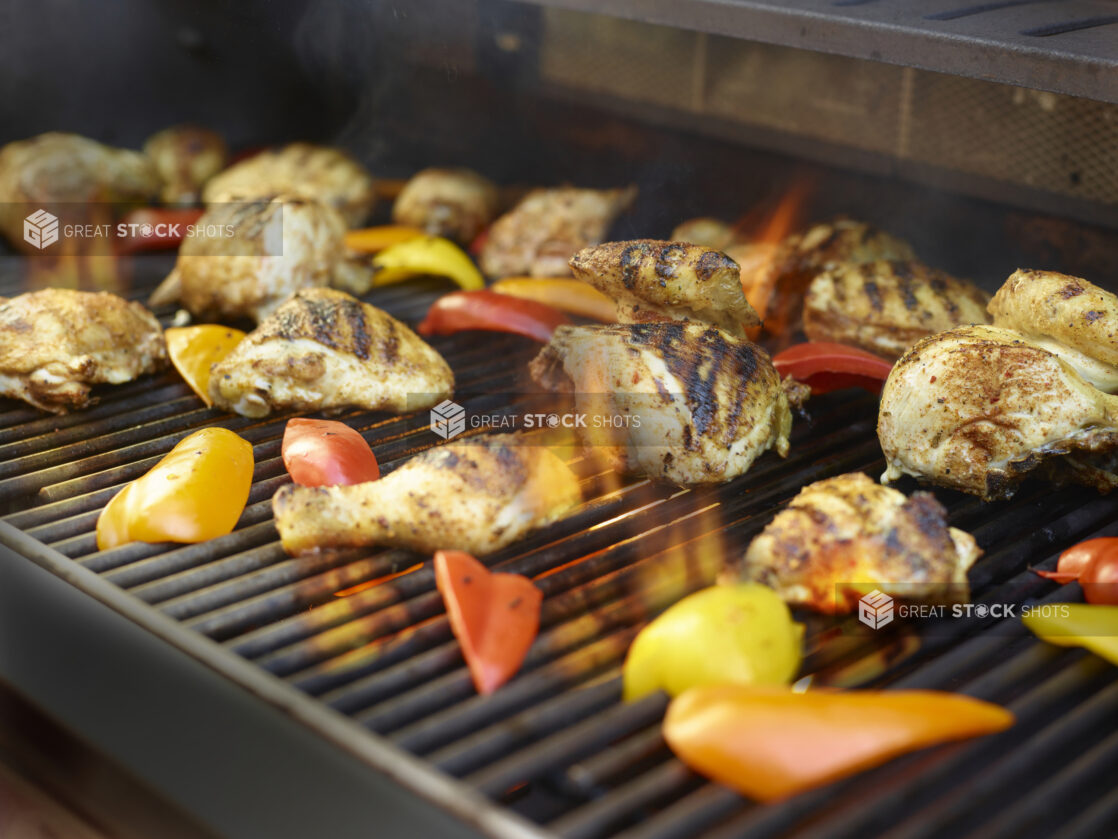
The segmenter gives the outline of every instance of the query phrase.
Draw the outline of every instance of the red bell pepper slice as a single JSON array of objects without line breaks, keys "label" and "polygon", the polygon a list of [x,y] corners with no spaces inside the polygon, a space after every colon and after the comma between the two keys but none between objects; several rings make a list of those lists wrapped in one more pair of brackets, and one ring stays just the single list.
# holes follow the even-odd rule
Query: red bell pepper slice
[{"label": "red bell pepper slice", "polygon": [[538,632],[542,593],[528,578],[514,574],[490,572],[483,564],[468,554],[460,551],[437,551],[434,558],[436,584],[445,604],[452,630],[459,642],[477,692],[483,695],[491,694],[518,671]]},{"label": "red bell pepper slice", "polygon": [[1061,552],[1055,572],[1033,570],[1039,576],[1063,584],[1078,580],[1083,588],[1085,599],[1090,603],[1104,605],[1118,605],[1118,537],[1105,537],[1083,541]]},{"label": "red bell pepper slice", "polygon": [[377,460],[369,445],[360,433],[343,423],[335,421],[297,418],[288,421],[285,430],[281,450],[285,466],[296,484],[310,487],[348,485],[378,480],[380,476]]},{"label": "red bell pepper slice", "polygon": [[849,387],[861,387],[872,392],[879,392],[892,369],[894,363],[857,348],[832,342],[807,342],[794,345],[778,353],[773,359],[774,366],[782,377],[791,377],[810,386],[814,395]]},{"label": "red bell pepper slice", "polygon": [[117,242],[117,253],[126,254],[174,249],[180,246],[187,233],[188,228],[198,222],[204,212],[202,208],[173,209],[169,208],[140,208],[125,215],[121,220],[120,224],[128,226]]},{"label": "red bell pepper slice", "polygon": [[422,336],[446,335],[465,330],[478,330],[499,331],[522,335],[544,343],[549,342],[556,327],[572,322],[567,316],[553,307],[536,301],[518,298],[488,290],[456,292],[443,296],[433,304],[417,329]]}]

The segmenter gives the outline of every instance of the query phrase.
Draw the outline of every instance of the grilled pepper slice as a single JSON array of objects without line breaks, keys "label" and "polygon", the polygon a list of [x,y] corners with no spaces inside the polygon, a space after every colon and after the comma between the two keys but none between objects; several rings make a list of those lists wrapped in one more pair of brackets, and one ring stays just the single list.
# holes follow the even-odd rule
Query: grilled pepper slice
[{"label": "grilled pepper slice", "polygon": [[568,278],[548,278],[512,277],[499,280],[490,287],[493,291],[523,299],[531,300],[551,306],[562,311],[607,323],[616,323],[616,305],[613,300],[594,287],[580,280]]},{"label": "grilled pepper slice", "polygon": [[208,324],[186,327],[175,327],[166,329],[164,334],[171,362],[186,382],[209,408],[213,403],[209,390],[211,367],[225,358],[244,338],[246,334],[240,330],[217,325]]},{"label": "grilled pepper slice", "polygon": [[281,451],[284,464],[296,485],[316,487],[347,485],[377,480],[380,476],[377,460],[369,445],[361,434],[342,422],[301,418],[293,418],[286,423]]},{"label": "grilled pepper slice", "polygon": [[1022,622],[1038,637],[1049,643],[1062,646],[1077,646],[1085,648],[1112,663],[1118,665],[1118,606],[1059,603],[1034,607],[1022,616]]},{"label": "grilled pepper slice", "polygon": [[800,665],[803,626],[793,621],[787,605],[772,589],[756,583],[714,586],[694,593],[676,603],[642,630],[631,645],[623,669],[624,699],[631,701],[661,689],[674,697],[693,686],[726,683],[784,685],[793,679]]},{"label": "grilled pepper slice", "polygon": [[253,452],[251,444],[231,431],[221,428],[206,428],[186,436],[147,473],[129,484],[113,497],[98,518],[96,529],[98,549],[105,550],[135,541],[196,543],[232,532],[246,504],[253,476]]},{"label": "grilled pepper slice", "polygon": [[127,234],[119,239],[117,245],[117,253],[128,254],[151,251],[171,250],[180,246],[190,227],[198,222],[204,212],[204,208],[185,208],[181,209],[161,208],[140,208],[129,213],[121,219],[121,225],[127,225]]},{"label": "grilled pepper slice", "polygon": [[371,261],[374,286],[390,284],[421,275],[431,275],[448,277],[465,290],[476,290],[484,288],[484,280],[480,272],[468,255],[450,240],[441,237],[421,236],[388,247],[378,253]]},{"label": "grilled pepper slice", "polygon": [[813,394],[818,394],[849,387],[860,387],[875,393],[879,393],[893,366],[891,362],[860,349],[832,342],[808,342],[790,346],[773,357],[773,365],[783,378],[791,377],[810,386]]},{"label": "grilled pepper slice", "polygon": [[663,724],[663,735],[676,756],[694,770],[758,801],[774,801],[881,764],[896,756],[936,744],[1001,731],[1014,723],[1014,715],[1001,707],[961,695],[929,691],[795,692],[786,689],[729,685],[693,688],[671,702]]},{"label": "grilled pepper slice", "polygon": [[391,224],[347,231],[344,239],[346,248],[353,252],[370,254],[379,252],[393,246],[425,235],[423,231],[417,228],[406,225],[399,225]]},{"label": "grilled pepper slice", "polygon": [[502,331],[522,335],[544,343],[548,342],[557,326],[570,323],[569,318],[555,308],[535,301],[519,299],[487,290],[456,292],[443,296],[432,305],[423,321],[418,325],[417,330],[421,335],[446,335],[466,330]]},{"label": "grilled pepper slice", "polygon": [[1104,605],[1118,605],[1118,537],[1104,537],[1084,541],[1062,552],[1055,572],[1033,570],[1038,575],[1062,584],[1078,580],[1089,603]]}]

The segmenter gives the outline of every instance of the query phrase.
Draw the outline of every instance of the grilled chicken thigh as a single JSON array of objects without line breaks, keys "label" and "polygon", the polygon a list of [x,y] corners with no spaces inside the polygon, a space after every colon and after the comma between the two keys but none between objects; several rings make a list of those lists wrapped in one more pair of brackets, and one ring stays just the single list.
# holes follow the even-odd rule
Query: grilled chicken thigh
[{"label": "grilled chicken thigh", "polygon": [[1018,270],[1007,280],[990,301],[989,308],[995,326],[1011,328],[1025,334],[1030,341],[1057,355],[1074,367],[1089,383],[1109,393],[1118,392],[1118,297],[1082,279],[1054,272],[1031,270]]},{"label": "grilled chicken thigh", "polygon": [[479,257],[480,266],[487,275],[498,278],[519,275],[546,277],[569,275],[568,262],[574,254],[583,248],[602,241],[616,217],[632,203],[636,196],[636,188],[601,190],[563,187],[533,190],[514,208],[493,223]]},{"label": "grilled chicken thigh", "polygon": [[114,294],[57,289],[48,289],[22,294],[0,304],[0,395],[21,399],[44,411],[60,413],[89,406],[91,385],[102,383],[120,384],[165,366],[167,355],[162,329],[154,316],[139,303],[130,302]]},{"label": "grilled chicken thigh", "polygon": [[919,341],[894,367],[883,389],[877,431],[888,467],[881,481],[888,482],[906,474],[990,499],[1010,497],[1025,474],[1043,464],[1050,476],[1090,483],[1105,491],[1118,480],[1101,460],[1118,447],[1118,399],[1093,388],[1068,364],[1014,330],[989,326],[960,327]]},{"label": "grilled chicken thigh", "polygon": [[446,169],[430,168],[419,172],[408,181],[394,203],[393,220],[397,223],[416,227],[431,235],[446,237],[465,244],[472,242],[492,220],[496,214],[498,205],[497,189],[492,182],[469,169]]},{"label": "grilled chicken thigh", "polygon": [[490,435],[426,450],[378,481],[330,488],[281,487],[273,499],[274,516],[284,548],[292,555],[316,549],[376,545],[401,547],[428,554],[441,549],[458,549],[477,555],[489,554],[558,519],[581,500],[578,480],[564,462],[548,449],[513,435]]},{"label": "grilled chicken thigh", "polygon": [[812,341],[831,341],[860,347],[889,359],[896,359],[919,339],[960,325],[989,322],[986,306],[990,296],[975,286],[914,261],[877,261],[862,263],[843,263],[818,273],[810,284],[804,301],[803,329]]},{"label": "grilled chicken thigh", "polygon": [[174,270],[150,298],[151,305],[160,305],[177,300],[197,318],[220,320],[250,318],[260,322],[295,291],[327,285],[340,271],[344,257],[345,222],[335,210],[317,202],[292,196],[212,205],[197,223],[199,231],[183,241]]},{"label": "grilled chicken thigh", "polygon": [[585,428],[578,428],[583,441],[620,471],[639,474],[685,486],[725,482],[745,472],[762,452],[774,447],[782,457],[787,453],[791,414],[781,382],[766,353],[756,345],[697,322],[672,322],[584,327],[561,326],[530,366],[533,379],[552,391],[573,393],[578,411],[588,416]]},{"label": "grilled chicken thigh", "polygon": [[761,582],[775,589],[787,602],[831,614],[856,610],[859,597],[873,587],[895,597],[916,601],[965,602],[969,599],[966,572],[982,553],[971,535],[946,525],[946,512],[932,494],[919,492],[908,498],[894,489],[879,485],[862,473],[852,473],[813,483],[802,489],[750,545],[734,574],[742,579]]},{"label": "grilled chicken thigh", "polygon": [[165,204],[193,205],[200,201],[202,186],[226,166],[227,148],[221,136],[211,130],[191,125],[183,125],[164,129],[149,137],[144,146],[144,152],[152,161],[163,183],[161,198]]},{"label": "grilled chicken thigh", "polygon": [[340,150],[306,143],[295,143],[276,149],[267,150],[235,164],[210,180],[203,190],[203,200],[208,204],[267,197],[282,193],[297,195],[323,203],[338,211],[349,226],[357,226],[369,215],[375,202],[373,179],[364,167]]},{"label": "grilled chicken thigh", "polygon": [[758,325],[761,321],[742,293],[739,265],[721,252],[698,245],[650,240],[636,240],[603,244],[582,249],[569,262],[575,277],[594,286],[615,300],[619,323],[638,323],[668,319],[678,320],[697,319],[714,325],[734,336],[745,337],[744,327]]},{"label": "grilled chicken thigh", "polygon": [[216,406],[250,417],[263,417],[273,410],[293,409],[306,411],[350,407],[401,412],[430,407],[453,393],[454,376],[443,358],[402,323],[384,312],[339,291],[318,288],[301,291],[284,303],[225,358],[211,369],[210,394]]}]

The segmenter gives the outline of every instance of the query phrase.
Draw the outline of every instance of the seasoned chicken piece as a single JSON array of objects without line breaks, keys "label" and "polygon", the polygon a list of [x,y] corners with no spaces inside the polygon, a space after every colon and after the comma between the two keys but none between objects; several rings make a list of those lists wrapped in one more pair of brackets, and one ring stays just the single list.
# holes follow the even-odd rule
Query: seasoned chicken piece
[{"label": "seasoned chicken piece", "polygon": [[61,413],[89,406],[91,385],[103,383],[120,384],[165,367],[167,355],[162,329],[153,314],[139,304],[105,292],[94,293],[62,289],[47,289],[19,295],[0,304],[0,394],[23,400],[46,412]]},{"label": "seasoned chicken piece", "polygon": [[990,321],[985,309],[990,296],[975,286],[914,261],[878,261],[863,263],[842,263],[823,271],[812,280],[804,301],[803,329],[812,341],[831,341],[860,347],[891,360],[896,359],[919,339],[956,326]]},{"label": "seasoned chicken piece", "polygon": [[582,500],[578,480],[566,464],[547,448],[513,434],[480,436],[424,451],[379,481],[327,488],[281,487],[272,500],[275,520],[285,550],[292,555],[317,549],[377,545],[400,547],[428,554],[441,549],[455,549],[482,556],[511,544],[533,530],[554,522]]},{"label": "seasoned chicken piece", "polygon": [[863,473],[852,473],[806,485],[750,545],[735,573],[740,579],[761,582],[776,590],[787,602],[833,615],[857,610],[859,597],[872,589],[906,600],[942,603],[965,602],[970,600],[966,572],[982,553],[971,535],[946,525],[946,511],[931,493],[918,492],[907,498],[899,491],[878,485]]},{"label": "seasoned chicken piece", "polygon": [[154,306],[179,300],[194,316],[204,320],[264,319],[295,291],[327,285],[339,271],[343,261],[345,225],[339,213],[326,205],[293,196],[281,196],[274,198],[212,205],[198,221],[195,234],[184,239],[174,270],[148,301]]},{"label": "seasoned chicken piece", "polygon": [[722,250],[731,245],[734,237],[734,231],[732,227],[719,219],[704,217],[700,217],[687,220],[678,225],[672,232],[670,237],[672,241],[683,242],[703,246],[717,250]]},{"label": "seasoned chicken piece", "polygon": [[1114,484],[1116,477],[1091,462],[1118,448],[1118,397],[1106,395],[1083,380],[1070,365],[1013,330],[988,326],[960,327],[919,341],[894,367],[883,388],[877,431],[888,467],[881,481],[889,482],[905,474],[980,496],[987,500],[1010,497],[1026,474],[1043,463],[1051,476],[1091,483],[1103,490]]},{"label": "seasoned chicken piece", "polygon": [[586,427],[578,429],[584,444],[603,455],[613,468],[687,486],[725,482],[744,473],[761,453],[773,447],[783,457],[787,454],[791,417],[788,402],[768,355],[754,344],[697,322],[674,322],[582,327],[560,326],[550,342],[531,363],[531,374],[538,383],[552,391],[573,393],[578,411],[587,416]]},{"label": "seasoned chicken piece", "polygon": [[192,205],[200,202],[202,188],[206,182],[225,167],[227,158],[227,147],[222,137],[212,130],[192,125],[181,125],[162,130],[148,138],[144,145],[144,152],[152,161],[163,183],[161,199],[165,204],[178,205]]},{"label": "seasoned chicken piece", "polygon": [[375,202],[373,179],[364,167],[340,150],[306,143],[295,143],[276,149],[267,150],[235,164],[211,179],[204,188],[203,201],[208,204],[267,197],[282,193],[292,194],[319,201],[336,209],[351,227],[359,225],[370,213]]},{"label": "seasoned chicken piece", "polygon": [[298,410],[307,411],[351,407],[402,412],[428,408],[451,395],[454,385],[453,374],[444,359],[409,328],[386,313],[339,291],[319,288],[301,291],[284,303],[211,371],[210,394],[217,406],[250,417],[262,417],[274,410]]},{"label": "seasoned chicken piece", "polygon": [[464,244],[472,242],[495,217],[498,206],[498,192],[492,182],[471,170],[462,168],[452,169],[429,168],[418,173],[409,180],[395,201],[393,208],[393,220],[397,223],[416,227],[431,235],[446,237]]},{"label": "seasoned chicken piece", "polygon": [[1019,269],[1007,280],[990,301],[989,310],[995,326],[1011,328],[1025,334],[1030,341],[1054,353],[1073,366],[1081,376],[1096,387],[1109,393],[1118,392],[1118,297],[1085,280],[1055,272]]},{"label": "seasoned chicken piece", "polygon": [[49,132],[26,140],[8,143],[0,151],[0,230],[17,248],[38,252],[23,242],[23,221],[27,214],[53,203],[86,204],[118,202],[147,202],[157,196],[161,185],[159,177],[151,161],[139,152],[107,146],[76,134]]},{"label": "seasoned chicken piece", "polygon": [[492,225],[478,259],[485,274],[497,278],[520,275],[547,277],[569,275],[569,259],[582,248],[601,242],[617,216],[635,201],[636,188],[601,190],[562,187],[534,190]]},{"label": "seasoned chicken piece", "polygon": [[576,278],[594,286],[616,301],[618,323],[638,323],[669,319],[678,320],[697,319],[714,325],[734,336],[745,337],[744,327],[758,325],[761,321],[742,293],[739,265],[721,252],[698,245],[650,240],[607,243],[582,249],[569,262]]}]

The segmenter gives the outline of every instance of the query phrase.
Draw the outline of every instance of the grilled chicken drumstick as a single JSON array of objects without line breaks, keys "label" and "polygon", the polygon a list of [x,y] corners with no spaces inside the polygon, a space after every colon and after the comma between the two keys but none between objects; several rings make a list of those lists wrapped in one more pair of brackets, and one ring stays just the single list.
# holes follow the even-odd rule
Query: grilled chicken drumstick
[{"label": "grilled chicken drumstick", "polygon": [[399,547],[425,553],[455,548],[478,556],[496,551],[535,529],[556,521],[582,499],[577,478],[556,454],[515,435],[490,435],[428,449],[378,481],[330,488],[282,487],[273,498],[275,519],[285,551],[293,555],[317,549],[377,545]]}]

